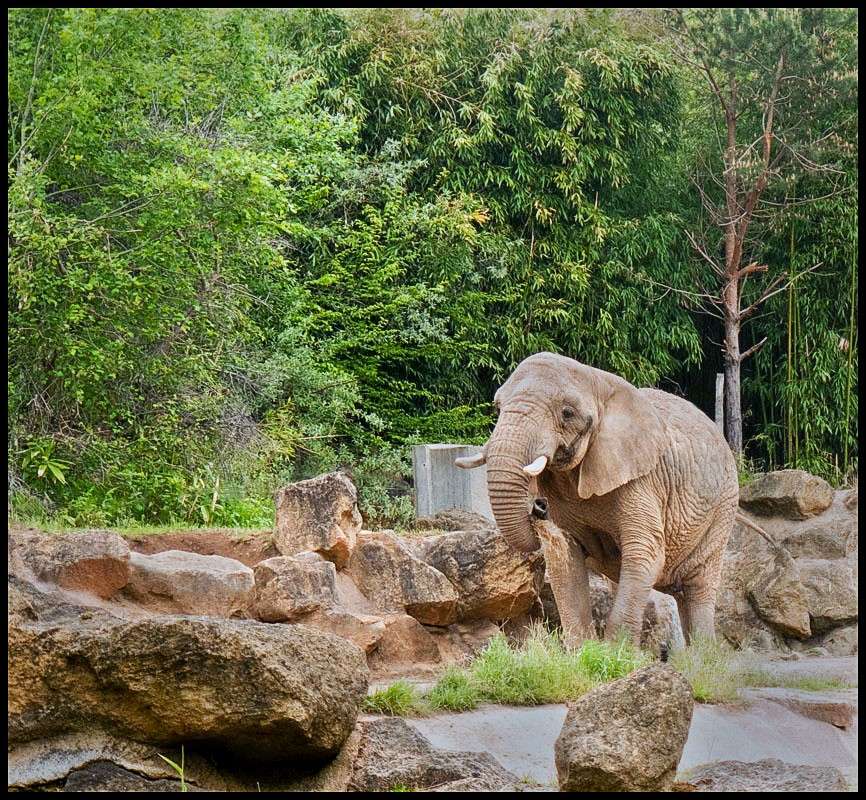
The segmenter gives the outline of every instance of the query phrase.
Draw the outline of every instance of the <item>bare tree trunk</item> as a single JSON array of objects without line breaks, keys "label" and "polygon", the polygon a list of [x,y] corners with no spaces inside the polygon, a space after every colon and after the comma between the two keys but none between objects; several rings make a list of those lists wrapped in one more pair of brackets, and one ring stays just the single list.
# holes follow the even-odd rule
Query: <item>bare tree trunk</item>
[{"label": "bare tree trunk", "polygon": [[740,365],[741,361],[739,345],[739,325],[736,319],[725,319],[725,341],[724,364],[725,384],[724,403],[725,407],[724,420],[725,437],[734,454],[739,455],[743,452],[742,431],[742,419],[740,381]]},{"label": "bare tree trunk", "polygon": [[724,156],[725,172],[725,191],[727,218],[724,234],[725,248],[725,285],[722,292],[722,302],[724,322],[724,342],[725,406],[724,425],[725,437],[734,454],[738,456],[742,453],[742,420],[740,386],[740,367],[741,361],[739,341],[740,321],[739,296],[739,268],[742,250],[742,240],[738,235],[737,220],[740,212],[737,200],[736,169],[737,163],[736,142],[736,83],[731,80],[729,102],[725,109],[727,136],[727,145]]}]

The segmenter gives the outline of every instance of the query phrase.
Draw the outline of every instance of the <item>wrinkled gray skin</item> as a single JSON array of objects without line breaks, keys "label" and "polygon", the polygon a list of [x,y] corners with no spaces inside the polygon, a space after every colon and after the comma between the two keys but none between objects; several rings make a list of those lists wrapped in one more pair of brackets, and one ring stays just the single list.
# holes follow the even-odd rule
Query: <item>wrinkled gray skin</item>
[{"label": "wrinkled gray skin", "polygon": [[550,545],[546,528],[531,524],[530,509],[535,496],[547,497],[552,530],[561,529],[567,540],[545,550],[565,554],[566,563],[549,564],[548,573],[568,638],[575,642],[592,635],[587,567],[614,580],[619,585],[605,634],[613,639],[623,627],[639,638],[645,606],[652,587],[675,595],[687,640],[697,634],[714,637],[714,610],[723,554],[737,510],[738,484],[735,460],[719,429],[696,407],[682,398],[654,389],[638,389],[621,378],[556,354],[540,353],[525,359],[496,393],[494,402],[499,412],[498,421],[481,457],[461,460],[467,469],[486,462],[490,503],[499,528],[512,547],[527,552],[539,548],[538,530]]}]

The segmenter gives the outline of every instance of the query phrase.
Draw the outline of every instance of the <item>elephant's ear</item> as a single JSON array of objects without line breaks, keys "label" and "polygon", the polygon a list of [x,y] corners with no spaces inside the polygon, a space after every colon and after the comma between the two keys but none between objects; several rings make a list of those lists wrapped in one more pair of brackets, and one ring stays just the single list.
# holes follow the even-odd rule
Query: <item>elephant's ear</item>
[{"label": "elephant's ear", "polygon": [[658,462],[665,444],[665,436],[661,421],[646,398],[634,387],[625,381],[618,380],[613,391],[601,408],[599,424],[588,450],[580,465],[578,492],[582,499],[605,494],[651,471]]}]

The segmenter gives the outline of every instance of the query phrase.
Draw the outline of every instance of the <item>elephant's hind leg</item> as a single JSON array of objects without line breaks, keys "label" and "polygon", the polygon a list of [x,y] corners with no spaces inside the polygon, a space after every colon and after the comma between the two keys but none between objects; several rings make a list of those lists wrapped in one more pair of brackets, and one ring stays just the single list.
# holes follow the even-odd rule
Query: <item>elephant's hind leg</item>
[{"label": "elephant's hind leg", "polygon": [[691,644],[695,637],[715,639],[715,606],[720,578],[721,563],[723,556],[722,551],[717,551],[705,561],[697,572],[683,581],[682,601],[678,600],[683,630],[687,644]]}]

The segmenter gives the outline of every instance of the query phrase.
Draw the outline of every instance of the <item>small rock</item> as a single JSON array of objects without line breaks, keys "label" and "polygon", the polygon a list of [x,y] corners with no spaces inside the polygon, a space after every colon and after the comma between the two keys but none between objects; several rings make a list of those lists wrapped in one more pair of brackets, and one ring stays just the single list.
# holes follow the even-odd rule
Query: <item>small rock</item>
[{"label": "small rock", "polygon": [[40,534],[31,531],[9,534],[9,570],[25,576],[29,573],[38,580],[55,584],[63,589],[88,593],[104,599],[110,598],[128,583],[130,555],[128,544],[119,535],[105,531],[94,530],[83,533],[69,534]]},{"label": "small rock", "polygon": [[784,553],[774,552],[769,563],[773,565],[764,570],[761,579],[752,584],[751,588],[747,590],[747,595],[759,617],[783,634],[802,639],[808,638],[812,632],[809,612],[801,583],[798,565]]},{"label": "small rock", "polygon": [[418,517],[413,525],[416,530],[424,530],[459,531],[463,532],[482,530],[494,530],[496,526],[493,521],[479,514],[470,511],[454,508],[426,517]]},{"label": "small rock", "polygon": [[427,624],[445,626],[455,622],[457,614],[457,593],[451,583],[441,572],[420,560],[390,531],[370,532],[364,531],[359,537],[347,570],[365,597],[379,609],[389,611],[402,611]]},{"label": "small rock", "polygon": [[276,518],[274,542],[281,554],[291,556],[306,551],[314,551],[335,564],[338,570],[345,567],[353,551],[362,520],[357,505],[357,490],[353,483],[344,473],[336,472],[292,484],[278,491],[275,496]]},{"label": "small rock", "polygon": [[350,791],[388,791],[400,786],[415,790],[459,791],[463,790],[496,791],[515,784],[518,779],[504,768],[492,755],[486,752],[460,752],[434,749],[428,740],[402,719],[392,718],[361,719],[358,724],[362,737],[358,755],[349,787]]},{"label": "small rock", "polygon": [[617,681],[599,686],[569,705],[567,716],[555,746],[555,760],[561,791],[664,791],[670,788],[687,738],[692,715],[693,703],[691,687],[681,674],[667,664],[653,664]]},{"label": "small rock", "polygon": [[842,773],[838,769],[828,766],[817,767],[786,763],[776,759],[765,759],[757,762],[723,761],[702,765],[688,771],[683,779],[697,791],[722,792],[828,792],[849,790]]},{"label": "small rock", "polygon": [[208,556],[170,549],[150,556],[135,552],[130,555],[130,578],[123,594],[138,603],[166,613],[193,614],[221,617],[228,617],[239,614],[249,605],[254,585],[253,571],[239,561],[215,555]]},{"label": "small rock", "polygon": [[746,509],[765,516],[777,514],[793,520],[805,519],[820,513],[830,507],[834,495],[832,487],[825,480],[801,470],[780,470],[759,475],[753,482],[740,489],[740,504]]},{"label": "small rock", "polygon": [[336,600],[336,569],[334,564],[316,553],[306,552],[293,557],[281,556],[268,559],[257,564],[254,569],[255,584],[249,613],[254,617],[264,622],[284,622],[295,621],[322,608],[333,606]]}]

